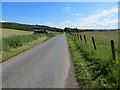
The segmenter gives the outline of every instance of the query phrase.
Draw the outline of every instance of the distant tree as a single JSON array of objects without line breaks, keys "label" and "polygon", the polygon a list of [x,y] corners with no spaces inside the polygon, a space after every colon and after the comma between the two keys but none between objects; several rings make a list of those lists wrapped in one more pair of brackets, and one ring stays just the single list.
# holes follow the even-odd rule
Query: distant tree
[{"label": "distant tree", "polygon": [[65,32],[71,33],[71,28],[65,27],[64,29],[64,33]]}]

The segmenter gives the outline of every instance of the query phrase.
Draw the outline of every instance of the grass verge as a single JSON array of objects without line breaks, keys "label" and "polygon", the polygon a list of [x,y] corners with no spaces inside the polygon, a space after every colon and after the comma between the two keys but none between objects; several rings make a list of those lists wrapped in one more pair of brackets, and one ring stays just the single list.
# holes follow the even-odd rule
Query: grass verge
[{"label": "grass verge", "polygon": [[41,34],[37,35],[33,35],[21,36],[17,36],[9,38],[7,38],[3,39],[3,46],[2,61],[0,62],[4,62],[9,59],[25,51],[38,45],[39,45],[47,40],[48,40],[53,37],[57,35],[54,34]]},{"label": "grass verge", "polygon": [[120,88],[119,78],[120,76],[119,70],[120,64],[118,61],[114,62],[113,61],[110,56],[106,54],[108,52],[105,52],[101,54],[100,54],[101,52],[93,50],[91,47],[91,46],[86,45],[85,43],[81,42],[75,38],[70,35],[67,35],[68,39],[68,42],[71,53],[74,66],[77,80],[79,84],[80,88]]}]

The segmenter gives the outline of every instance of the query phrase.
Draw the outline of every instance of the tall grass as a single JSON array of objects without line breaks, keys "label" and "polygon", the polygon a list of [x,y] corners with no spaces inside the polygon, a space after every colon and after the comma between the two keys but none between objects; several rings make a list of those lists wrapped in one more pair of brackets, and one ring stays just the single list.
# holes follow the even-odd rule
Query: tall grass
[{"label": "tall grass", "polygon": [[32,34],[34,35],[29,35],[15,36],[11,37],[3,38],[3,42],[2,47],[3,45],[3,51],[7,52],[8,51],[11,49],[21,46],[29,42],[33,42],[32,41],[37,39],[43,36],[49,37],[56,36],[53,34]]},{"label": "tall grass", "polygon": [[18,36],[8,37],[10,38],[6,37],[8,38],[3,38],[3,44],[2,42],[3,46],[2,44],[3,47],[2,60],[0,60],[0,63],[5,61],[17,55],[18,55],[23,52],[38,45],[39,45],[45,41],[50,39],[50,38],[55,36],[58,34],[34,34],[32,35],[26,35]]},{"label": "tall grass", "polygon": [[7,38],[3,38],[3,51],[9,51],[9,50],[23,45],[29,42],[33,42],[32,41],[37,39],[42,36],[40,35],[23,35],[21,36],[15,36]]},{"label": "tall grass", "polygon": [[[120,63],[118,60],[118,56],[116,61],[112,60],[111,52],[110,47],[103,45],[99,42],[96,42],[97,46],[97,50],[94,50],[92,44],[85,44],[84,41],[81,41],[76,38],[72,37],[71,35],[67,35],[68,37],[68,41],[73,43],[71,43],[69,43],[71,51],[72,54],[73,52],[73,58],[77,58],[78,59],[73,59],[74,64],[75,68],[76,74],[77,79],[80,85],[80,86],[88,88],[119,88],[120,86],[119,79],[120,75],[119,71]],[[77,53],[75,56],[75,52],[80,54],[78,58]],[[75,50],[75,51],[72,49],[74,46]],[[72,46],[71,44],[72,44],[74,45]],[[118,51],[118,49],[115,50]],[[83,74],[84,72],[84,76]],[[83,75],[80,75],[81,74]]]}]

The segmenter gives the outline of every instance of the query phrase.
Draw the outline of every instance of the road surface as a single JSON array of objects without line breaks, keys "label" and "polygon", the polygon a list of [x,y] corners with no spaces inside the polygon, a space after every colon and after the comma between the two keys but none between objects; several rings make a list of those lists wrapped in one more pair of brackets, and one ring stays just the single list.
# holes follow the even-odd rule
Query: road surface
[{"label": "road surface", "polygon": [[67,41],[66,40],[66,36],[64,35],[60,35],[56,37],[55,37],[39,46],[28,51],[23,54],[16,57],[11,60],[10,61],[10,62],[3,64],[2,69],[3,70],[2,75],[2,81],[3,88],[64,88],[69,70],[70,64],[68,49]]}]

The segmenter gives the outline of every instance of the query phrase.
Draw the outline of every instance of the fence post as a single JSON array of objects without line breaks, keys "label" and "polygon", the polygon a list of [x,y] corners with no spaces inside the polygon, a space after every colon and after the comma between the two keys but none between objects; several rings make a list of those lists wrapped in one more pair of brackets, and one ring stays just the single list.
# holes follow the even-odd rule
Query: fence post
[{"label": "fence post", "polygon": [[76,32],[76,39],[78,35]]},{"label": "fence post", "polygon": [[86,36],[84,34],[84,38],[86,45],[87,43]]},{"label": "fence post", "polygon": [[77,32],[76,34],[76,39],[77,37]]},{"label": "fence post", "polygon": [[78,40],[80,40],[80,34],[78,34]]},{"label": "fence post", "polygon": [[77,37],[79,41],[79,34],[77,34]]},{"label": "fence post", "polygon": [[82,37],[80,33],[80,38],[82,42]]},{"label": "fence post", "polygon": [[111,42],[111,47],[113,60],[116,60],[115,51],[115,49],[114,40],[109,41]]},{"label": "fence post", "polygon": [[96,50],[96,46],[95,41],[93,36],[92,39],[92,40],[95,51]]}]

